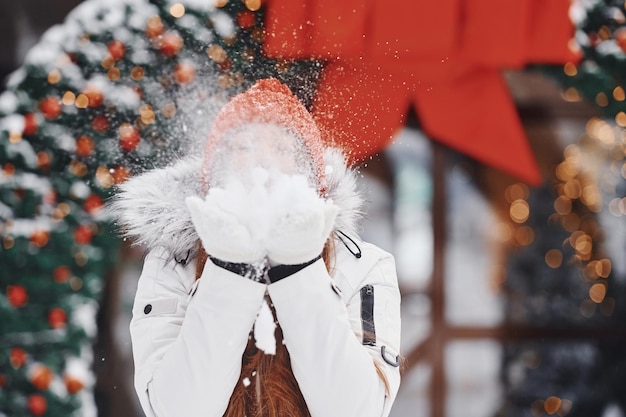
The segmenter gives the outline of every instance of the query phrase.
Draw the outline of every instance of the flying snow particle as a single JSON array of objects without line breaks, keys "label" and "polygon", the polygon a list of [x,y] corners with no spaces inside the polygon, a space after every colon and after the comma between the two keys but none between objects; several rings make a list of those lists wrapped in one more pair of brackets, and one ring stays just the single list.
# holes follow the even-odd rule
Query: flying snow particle
[{"label": "flying snow particle", "polygon": [[273,315],[265,299],[262,304],[254,326],[254,335],[256,342],[256,346],[267,354],[275,355],[276,351],[276,342],[274,332],[276,325],[275,326]]}]

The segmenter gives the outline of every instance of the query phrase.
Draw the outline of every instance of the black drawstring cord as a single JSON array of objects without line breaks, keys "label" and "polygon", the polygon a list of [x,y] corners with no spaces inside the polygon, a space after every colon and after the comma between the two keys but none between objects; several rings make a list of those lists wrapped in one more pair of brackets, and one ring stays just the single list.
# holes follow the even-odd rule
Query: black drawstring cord
[{"label": "black drawstring cord", "polygon": [[[350,237],[346,234],[340,230],[336,230],[335,233],[337,236],[348,250],[350,253],[354,255],[357,259],[361,258],[362,254],[361,250],[357,243]],[[356,252],[347,244],[341,236],[342,236],[349,240],[356,248]]]},{"label": "black drawstring cord", "polygon": [[180,259],[180,260],[175,256],[174,258],[175,262],[176,262],[184,266],[186,265],[189,259],[191,252],[191,250],[188,250],[187,253],[186,257],[184,259]]}]

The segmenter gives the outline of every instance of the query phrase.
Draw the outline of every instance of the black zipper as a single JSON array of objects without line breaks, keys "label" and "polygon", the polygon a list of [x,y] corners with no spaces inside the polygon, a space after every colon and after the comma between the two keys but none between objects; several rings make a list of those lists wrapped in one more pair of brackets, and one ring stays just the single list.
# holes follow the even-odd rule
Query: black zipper
[{"label": "black zipper", "polygon": [[362,342],[364,345],[375,346],[376,344],[376,336],[374,320],[374,287],[371,285],[366,285],[360,289],[361,301],[361,317],[363,336]]}]

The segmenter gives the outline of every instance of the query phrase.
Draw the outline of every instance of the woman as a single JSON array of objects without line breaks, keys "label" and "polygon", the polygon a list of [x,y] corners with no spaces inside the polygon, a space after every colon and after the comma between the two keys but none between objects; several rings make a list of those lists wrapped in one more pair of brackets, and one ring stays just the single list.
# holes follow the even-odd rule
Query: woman
[{"label": "woman", "polygon": [[112,207],[126,231],[149,249],[138,285],[130,326],[135,364],[135,387],[147,417],[310,416],[314,417],[387,416],[399,387],[400,299],[392,256],[356,237],[356,222],[362,201],[356,192],[355,174],[347,169],[339,151],[324,148],[312,117],[287,87],[272,78],[260,82],[225,105],[214,121],[202,158],[188,158],[170,167],[151,171],[132,179],[122,186]]}]

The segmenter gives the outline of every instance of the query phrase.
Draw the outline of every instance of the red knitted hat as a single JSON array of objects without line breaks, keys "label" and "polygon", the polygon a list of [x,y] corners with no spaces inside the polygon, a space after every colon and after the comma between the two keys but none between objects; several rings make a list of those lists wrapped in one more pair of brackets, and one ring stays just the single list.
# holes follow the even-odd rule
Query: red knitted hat
[{"label": "red knitted hat", "polygon": [[[253,123],[272,124],[284,128],[295,136],[301,141],[308,152],[316,171],[315,176],[319,193],[323,194],[326,188],[324,156],[324,149],[321,139],[321,134],[312,116],[287,86],[274,78],[258,80],[250,89],[233,97],[228,103],[224,105],[216,117],[210,132],[208,141],[204,149],[203,172],[203,180],[209,172],[208,166],[211,156],[222,141],[227,132],[245,125]],[[204,180],[206,187],[208,181]]]}]

